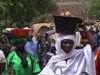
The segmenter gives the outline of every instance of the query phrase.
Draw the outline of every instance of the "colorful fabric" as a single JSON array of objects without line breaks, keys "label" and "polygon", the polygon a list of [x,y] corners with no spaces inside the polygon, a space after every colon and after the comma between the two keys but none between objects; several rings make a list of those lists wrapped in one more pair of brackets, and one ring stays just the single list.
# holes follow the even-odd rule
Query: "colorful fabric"
[{"label": "colorful fabric", "polygon": [[37,51],[37,42],[34,40],[31,41],[26,43],[25,46],[25,51],[30,53],[35,56],[36,60],[38,58]]},{"label": "colorful fabric", "polygon": [[34,56],[29,53],[28,54],[26,58],[28,62],[28,67],[26,68],[23,67],[21,63],[22,60],[18,57],[17,53],[15,51],[11,53],[10,53],[8,57],[7,56],[7,60],[5,70],[2,75],[6,75],[7,72],[10,65],[12,64],[13,66],[13,71],[12,75],[33,75],[39,72],[40,72],[40,68],[34,57]]},{"label": "colorful fabric", "polygon": [[15,45],[16,42],[21,40],[25,42],[26,43],[27,42],[27,38],[14,38],[11,40],[11,44],[14,45]]},{"label": "colorful fabric", "polygon": [[98,45],[98,40],[99,42],[98,38],[98,34],[96,33],[92,36],[94,37],[96,41],[96,45]]},{"label": "colorful fabric", "polygon": [[[70,34],[67,38],[66,34],[65,36],[63,35],[64,36],[59,36],[56,41],[56,45],[55,46],[58,51],[58,54],[52,57],[49,61],[47,65],[41,72],[39,75],[80,75],[84,72],[88,73],[90,75],[96,75],[95,71],[94,58],[90,45],[86,45],[83,49],[75,49],[76,45],[75,44],[75,36],[73,35],[71,36]],[[62,52],[61,45],[60,46],[61,42],[63,39],[69,39],[74,41],[74,45],[71,51],[72,52],[66,53],[63,51]]]},{"label": "colorful fabric", "polygon": [[99,47],[96,53],[96,59],[95,63],[96,67],[96,75],[100,75],[100,49]]}]

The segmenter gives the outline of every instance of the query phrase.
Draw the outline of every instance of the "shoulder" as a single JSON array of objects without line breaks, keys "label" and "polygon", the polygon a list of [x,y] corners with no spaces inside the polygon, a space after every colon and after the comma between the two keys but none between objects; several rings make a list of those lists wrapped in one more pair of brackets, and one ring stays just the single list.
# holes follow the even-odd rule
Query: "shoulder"
[{"label": "shoulder", "polygon": [[29,44],[29,42],[28,43],[27,41],[25,45]]},{"label": "shoulder", "polygon": [[55,62],[57,62],[61,60],[63,60],[61,59],[65,57],[63,57],[58,55],[54,55],[53,57],[52,55],[47,64],[51,64]]},{"label": "shoulder", "polygon": [[14,51],[10,53],[7,58],[12,57],[17,54],[16,53],[15,51]]},{"label": "shoulder", "polygon": [[84,53],[85,55],[92,54],[92,49],[90,45],[88,44],[84,47],[79,49],[75,49],[77,50]]},{"label": "shoulder", "polygon": [[98,55],[99,54],[100,56],[100,46],[97,50],[96,54]]},{"label": "shoulder", "polygon": [[84,47],[82,48],[84,49],[82,49],[85,55],[90,55],[88,56],[92,55],[93,51],[92,53],[92,49],[90,45],[88,44]]},{"label": "shoulder", "polygon": [[83,46],[83,49],[92,49],[90,45],[91,44],[87,44],[84,48]]},{"label": "shoulder", "polygon": [[38,42],[36,40],[32,40],[33,42],[33,43],[37,44]]},{"label": "shoulder", "polygon": [[30,43],[28,41],[25,45],[25,47],[30,46]]},{"label": "shoulder", "polygon": [[13,55],[17,53],[14,51],[12,52],[8,55]]}]

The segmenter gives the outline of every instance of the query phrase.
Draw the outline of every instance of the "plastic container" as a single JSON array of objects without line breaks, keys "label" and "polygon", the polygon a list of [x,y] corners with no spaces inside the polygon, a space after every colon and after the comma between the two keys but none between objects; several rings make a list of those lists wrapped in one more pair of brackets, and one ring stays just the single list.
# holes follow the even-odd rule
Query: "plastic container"
[{"label": "plastic container", "polygon": [[26,37],[27,37],[29,33],[30,29],[13,29],[12,32],[12,34],[14,38],[18,38],[23,37],[21,38]]}]

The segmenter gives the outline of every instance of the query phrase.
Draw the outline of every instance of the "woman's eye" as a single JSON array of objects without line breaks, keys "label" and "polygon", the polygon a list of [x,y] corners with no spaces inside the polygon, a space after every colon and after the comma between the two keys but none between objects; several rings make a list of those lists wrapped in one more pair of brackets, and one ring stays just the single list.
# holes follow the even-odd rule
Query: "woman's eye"
[{"label": "woman's eye", "polygon": [[62,41],[63,44],[73,44],[75,42],[71,41]]},{"label": "woman's eye", "polygon": [[67,44],[69,42],[64,42],[62,43]]},{"label": "woman's eye", "polygon": [[74,42],[69,42],[71,44]]}]

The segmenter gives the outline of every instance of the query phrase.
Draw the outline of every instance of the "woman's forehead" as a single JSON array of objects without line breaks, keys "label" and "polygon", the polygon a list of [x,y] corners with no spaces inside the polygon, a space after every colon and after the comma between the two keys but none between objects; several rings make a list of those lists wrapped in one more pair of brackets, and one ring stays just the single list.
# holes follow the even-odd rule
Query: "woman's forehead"
[{"label": "woman's forehead", "polygon": [[63,40],[68,41],[74,41],[70,39],[63,39],[62,42]]},{"label": "woman's forehead", "polygon": [[60,41],[64,41],[71,42],[72,41],[73,43],[73,40],[69,39],[64,39]]},{"label": "woman's forehead", "polygon": [[20,40],[22,41],[18,41],[15,43],[24,43],[24,41]]}]

